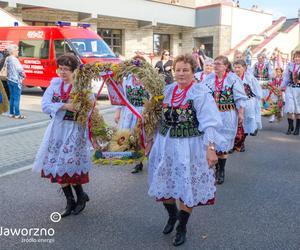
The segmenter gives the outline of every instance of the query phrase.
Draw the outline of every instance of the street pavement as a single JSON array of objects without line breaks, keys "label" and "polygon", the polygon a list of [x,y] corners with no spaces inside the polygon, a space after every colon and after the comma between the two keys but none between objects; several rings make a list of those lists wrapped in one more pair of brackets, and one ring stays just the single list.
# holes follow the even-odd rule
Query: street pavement
[{"label": "street pavement", "polygon": [[[8,172],[13,172],[21,167],[25,167],[29,165],[34,161],[35,155],[42,140],[46,128],[50,120],[50,116],[41,112],[41,101],[42,91],[37,88],[27,88],[23,93],[21,100],[21,108],[22,114],[26,116],[26,119],[21,120],[11,119],[4,115],[0,117],[0,139],[1,143],[0,160],[0,176]],[[113,112],[112,114],[113,109],[108,100],[99,100],[97,103],[97,107],[110,123],[112,122]]]},{"label": "street pavement", "polygon": [[[107,249],[174,249],[171,244],[174,232],[169,235],[163,235],[161,231],[168,217],[162,206],[147,195],[147,167],[140,173],[133,175],[129,172],[133,166],[94,166],[90,174],[90,183],[84,187],[91,198],[82,214],[65,218],[55,224],[50,219],[51,213],[62,211],[65,206],[65,200],[57,185],[49,183],[48,179],[41,179],[39,175],[28,170],[17,172],[25,166],[30,168],[48,122],[48,117],[38,111],[40,96],[33,102],[30,94],[23,97],[23,112],[29,119],[17,121],[4,117],[0,117],[0,249]],[[195,208],[188,224],[187,242],[178,249],[259,249],[300,250],[300,190],[299,186],[300,174],[299,156],[300,136],[285,135],[286,121],[270,124],[264,120],[264,128],[257,137],[248,137],[246,143],[246,152],[233,154],[229,159],[226,168],[226,179],[223,185],[217,186],[216,205]],[[113,124],[113,111],[106,101],[100,100],[99,106],[103,110],[106,120]],[[31,228],[45,229],[54,234],[35,236],[28,236],[25,231]],[[4,229],[24,229],[25,236],[4,236]],[[36,242],[49,239],[49,242]]]}]

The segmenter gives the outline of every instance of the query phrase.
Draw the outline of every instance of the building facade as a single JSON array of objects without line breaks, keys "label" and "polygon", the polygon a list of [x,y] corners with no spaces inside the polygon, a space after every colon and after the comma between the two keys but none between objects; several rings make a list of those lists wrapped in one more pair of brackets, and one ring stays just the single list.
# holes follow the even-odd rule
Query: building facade
[{"label": "building facade", "polygon": [[228,52],[234,48],[244,39],[250,35],[262,33],[274,24],[272,14],[254,10],[250,10],[237,7],[230,1],[206,0],[126,0],[90,0],[88,4],[78,0],[73,0],[71,4],[64,0],[41,1],[35,0],[9,0],[0,2],[0,6],[10,13],[29,25],[52,25],[59,20],[74,22],[87,22],[91,24],[93,29],[104,39],[114,52],[125,57],[130,57],[139,52],[147,55],[154,54],[158,56],[162,50],[167,49],[175,56],[181,53],[190,53],[193,47],[198,47],[203,43],[206,47],[207,55],[211,57]]}]

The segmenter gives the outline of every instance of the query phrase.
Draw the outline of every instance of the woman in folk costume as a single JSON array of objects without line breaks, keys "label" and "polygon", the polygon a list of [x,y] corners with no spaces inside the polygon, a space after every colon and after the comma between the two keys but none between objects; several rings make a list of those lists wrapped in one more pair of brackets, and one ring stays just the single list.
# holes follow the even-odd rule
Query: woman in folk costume
[{"label": "woman in folk costume", "polygon": [[[275,75],[270,84],[273,88],[280,90],[281,90],[281,86],[283,79],[283,69],[281,68],[276,68],[275,71]],[[270,93],[268,97],[269,98],[270,98],[275,105],[278,105],[278,95],[277,97],[274,93]],[[272,114],[270,117],[269,121],[270,123],[274,122],[275,118],[275,114]],[[281,91],[282,96],[284,102],[284,94],[285,88]]]},{"label": "woman in folk costume", "polygon": [[[250,135],[256,136],[258,132],[258,129],[262,129],[261,112],[261,99],[262,93],[260,92],[260,95],[256,97],[255,113],[257,128],[254,133],[253,133]],[[234,61],[243,60],[245,61],[245,57],[241,51],[237,50],[234,53]],[[251,75],[252,79],[254,77],[252,67],[251,69],[251,65],[248,65],[246,62],[247,68],[244,72],[248,74],[246,75]],[[255,84],[259,84],[257,80]],[[258,87],[259,89],[261,92],[261,87]],[[242,132],[238,130],[238,134],[240,132]]]},{"label": "woman in folk costume", "polygon": [[[172,84],[165,87],[161,121],[149,156],[148,166],[149,174],[149,195],[155,197],[157,201],[162,201],[165,208],[169,215],[169,219],[163,230],[164,235],[172,232],[177,221],[176,235],[173,241],[173,246],[178,246],[184,243],[186,238],[187,223],[193,208],[199,205],[209,205],[214,203],[216,189],[215,184],[214,172],[212,168],[217,161],[217,157],[215,151],[215,145],[223,142],[221,136],[217,134],[217,129],[222,126],[220,114],[212,97],[205,85],[199,84],[194,84],[194,74],[197,66],[191,55],[181,55],[176,58],[174,62],[174,69],[176,81]],[[176,200],[179,200],[179,212],[176,204]]]},{"label": "woman in folk costume", "polygon": [[[269,91],[267,87],[266,89],[266,85],[270,84],[272,81],[272,77],[273,73],[271,64],[268,61],[265,55],[266,54],[259,54],[257,58],[258,60],[258,62],[254,65],[253,69],[253,73],[255,77],[259,82],[262,88],[263,93],[261,94],[263,95],[262,98],[263,102],[269,95]],[[259,124],[259,120],[257,125],[262,125],[260,124]],[[260,107],[262,104],[263,103],[260,103]],[[258,103],[257,105],[257,110],[258,108]],[[260,126],[259,127],[260,130]]]},{"label": "woman in folk costume", "polygon": [[256,62],[253,68],[253,73],[255,77],[259,82],[261,85],[263,89],[263,97],[266,97],[268,94],[268,90],[263,88],[262,84],[263,85],[266,85],[272,82],[272,77],[273,73],[271,65],[264,54],[260,54],[257,56],[258,62]]},{"label": "woman in folk costume", "polygon": [[223,125],[218,128],[218,132],[225,137],[226,141],[221,147],[217,145],[216,149],[218,154],[219,161],[216,165],[216,178],[217,184],[223,184],[225,177],[225,166],[229,151],[233,149],[235,137],[237,133],[238,123],[243,124],[245,102],[248,98],[244,90],[243,84],[238,76],[231,72],[231,65],[227,57],[223,56],[218,56],[214,62],[214,73],[211,74],[205,79],[204,84],[210,89],[221,114]]},{"label": "woman in folk costume", "polygon": [[239,152],[245,152],[245,147],[244,142],[248,134],[253,135],[257,129],[256,116],[256,105],[257,99],[260,100],[262,93],[261,87],[256,79],[251,72],[247,72],[247,66],[245,60],[236,60],[233,65],[235,74],[240,78],[244,87],[245,92],[248,98],[245,102],[244,115],[244,124],[239,123],[242,130],[242,134],[236,137],[235,142],[234,149]]},{"label": "woman in folk costume", "polygon": [[[136,109],[141,115],[144,108],[144,104],[149,98],[149,94],[145,89],[142,82],[137,79],[134,74],[130,74],[123,82],[123,87],[125,95],[127,99]],[[117,108],[115,115],[115,121],[118,125],[118,128],[122,130],[129,130],[133,131],[136,125],[138,119],[127,106],[123,106]],[[131,172],[133,174],[137,173],[143,169],[143,163],[141,162],[134,167]],[[142,56],[137,56],[132,59],[135,60],[145,60]]]},{"label": "woman in folk costume", "polygon": [[197,82],[202,83],[208,74],[209,76],[210,72],[211,74],[213,70],[213,62],[214,62],[212,58],[206,58],[204,61],[204,70],[200,72],[196,72],[194,76]]},{"label": "woman in folk costume", "polygon": [[[293,56],[293,61],[286,67],[283,78],[283,81],[281,85],[282,88],[286,88],[285,93],[285,112],[288,116],[288,129],[287,134],[291,134],[294,130],[294,135],[299,135],[300,123],[300,51],[296,51]],[[294,129],[294,120],[296,120],[296,126]]]},{"label": "woman in folk costume", "polygon": [[[235,50],[234,54],[234,58],[233,60],[234,62],[240,60],[244,60],[245,62],[245,56],[241,51],[237,50]],[[252,70],[251,65],[247,65],[247,67],[246,72],[248,73],[252,73]],[[233,68],[233,65],[232,66]]]},{"label": "woman in folk costume", "polygon": [[[43,112],[50,115],[51,121],[45,133],[43,140],[36,157],[33,167],[33,171],[40,171],[42,177],[49,178],[52,183],[58,183],[62,188],[67,200],[67,205],[65,210],[61,214],[62,217],[68,216],[72,213],[76,215],[80,213],[85,207],[86,203],[89,199],[88,195],[83,190],[82,185],[89,182],[89,171],[92,165],[88,140],[87,131],[83,128],[75,121],[73,104],[70,101],[69,97],[74,81],[74,72],[78,65],[77,58],[71,54],[60,56],[57,61],[59,77],[52,79],[50,85],[45,92],[42,99],[42,108]],[[75,201],[72,188],[76,191],[77,201]]]}]

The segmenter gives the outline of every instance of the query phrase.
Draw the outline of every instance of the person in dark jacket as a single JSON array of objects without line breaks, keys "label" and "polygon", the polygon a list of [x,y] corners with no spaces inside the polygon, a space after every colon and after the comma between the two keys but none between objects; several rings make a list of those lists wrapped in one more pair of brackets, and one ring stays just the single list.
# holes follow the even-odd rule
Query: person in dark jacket
[{"label": "person in dark jacket", "polygon": [[159,73],[164,75],[165,80],[166,84],[170,84],[173,83],[173,79],[172,70],[173,61],[170,58],[170,54],[168,50],[164,50],[161,55],[161,60],[156,63],[155,67],[158,71]]}]

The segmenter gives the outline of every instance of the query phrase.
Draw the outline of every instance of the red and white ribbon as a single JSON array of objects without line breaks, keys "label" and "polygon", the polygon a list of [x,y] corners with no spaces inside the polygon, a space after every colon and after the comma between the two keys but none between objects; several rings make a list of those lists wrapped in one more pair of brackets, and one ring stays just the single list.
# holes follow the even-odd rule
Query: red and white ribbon
[{"label": "red and white ribbon", "polygon": [[[120,91],[118,87],[116,82],[112,78],[114,74],[112,71],[107,71],[109,72],[103,72],[100,74],[103,79],[103,82],[98,92],[97,97],[99,97],[104,85],[104,83],[108,84],[112,84],[111,85],[118,96],[121,100],[124,105],[140,120],[141,120],[141,135],[140,133],[141,144],[142,148],[145,148],[145,135],[144,124],[144,120],[142,116],[137,110],[127,99]],[[90,113],[89,120],[89,135],[90,141],[92,141],[91,138],[91,115],[94,110],[96,102],[97,99],[96,99],[93,106],[92,112]]]}]

